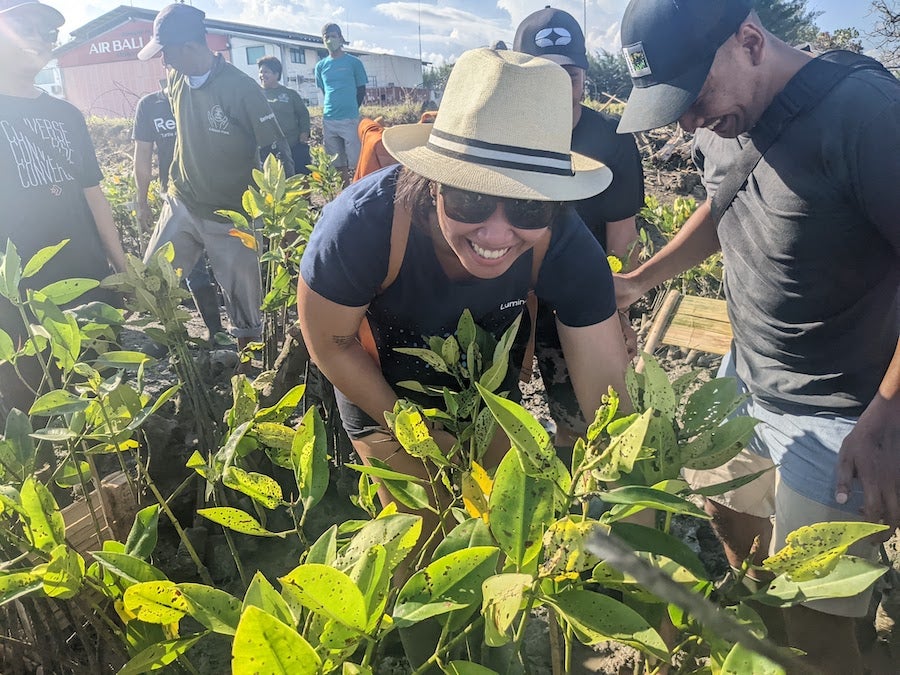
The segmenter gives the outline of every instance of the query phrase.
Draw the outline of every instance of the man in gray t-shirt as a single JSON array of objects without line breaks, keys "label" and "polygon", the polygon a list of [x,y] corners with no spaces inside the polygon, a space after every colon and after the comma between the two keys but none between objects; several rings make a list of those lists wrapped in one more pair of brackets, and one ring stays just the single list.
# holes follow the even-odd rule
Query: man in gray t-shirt
[{"label": "man in gray t-shirt", "polygon": [[[708,201],[700,207],[672,242],[640,269],[616,278],[618,306],[627,306],[646,291],[722,249],[726,272],[726,292],[735,339],[728,365],[750,397],[745,411],[760,421],[746,450],[719,470],[685,476],[697,487],[778,465],[778,470],[706,503],[731,565],[737,568],[755,549],[754,564],[782,545],[787,533],[808,524],[862,519],[889,524],[888,535],[900,524],[900,363],[896,299],[900,269],[900,83],[869,60],[851,72],[813,61],[813,56],[787,45],[763,28],[749,0],[631,0],[623,19],[621,42],[635,87],[617,131],[636,132],[678,122],[687,132],[695,132],[695,156],[711,200],[727,175],[738,172],[743,149],[751,141],[759,147],[768,133],[774,140],[717,223]],[[866,614],[868,594],[804,604],[783,614],[790,644],[805,651],[812,667],[827,673],[863,672],[852,618]],[[812,98],[810,71],[833,68],[832,86],[816,106],[798,113],[774,136],[779,109],[798,110]],[[871,556],[873,547],[864,545],[850,553]],[[866,58],[847,54],[850,62]]]}]

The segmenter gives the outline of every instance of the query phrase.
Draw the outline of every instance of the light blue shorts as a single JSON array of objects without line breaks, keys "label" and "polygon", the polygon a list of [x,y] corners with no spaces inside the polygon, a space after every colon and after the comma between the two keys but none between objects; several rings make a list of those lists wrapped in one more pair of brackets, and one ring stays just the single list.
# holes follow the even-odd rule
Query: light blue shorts
[{"label": "light blue shorts", "polygon": [[[781,479],[793,490],[806,498],[833,509],[850,513],[857,518],[864,502],[860,483],[855,478],[847,504],[838,504],[834,498],[838,454],[844,439],[853,429],[858,418],[825,413],[810,415],[800,415],[777,412],[762,405],[750,398],[737,412],[760,420],[747,447],[756,454],[769,459],[779,467]],[[736,375],[732,353],[723,358],[718,377],[736,377],[740,392],[747,392],[747,387]]]}]

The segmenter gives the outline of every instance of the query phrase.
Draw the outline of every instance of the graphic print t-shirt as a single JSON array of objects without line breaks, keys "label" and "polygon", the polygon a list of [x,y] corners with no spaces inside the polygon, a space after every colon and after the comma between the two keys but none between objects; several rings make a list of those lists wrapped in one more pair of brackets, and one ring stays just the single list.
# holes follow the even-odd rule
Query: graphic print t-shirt
[{"label": "graphic print t-shirt", "polygon": [[85,188],[97,186],[102,176],[83,116],[71,104],[42,93],[36,98],[0,96],[0,203],[6,205],[0,223],[0,244],[5,252],[7,239],[14,241],[23,264],[39,249],[70,239],[69,243],[34,277],[27,280],[29,287],[40,288],[53,281],[75,277],[101,279],[109,273],[109,267],[94,221],[83,192]]},{"label": "graphic print t-shirt", "polygon": [[170,103],[164,92],[159,91],[147,95],[138,102],[135,115],[133,135],[133,140],[155,144],[158,156],[160,185],[164,192],[168,186],[169,170],[173,159],[176,140],[176,126]]}]

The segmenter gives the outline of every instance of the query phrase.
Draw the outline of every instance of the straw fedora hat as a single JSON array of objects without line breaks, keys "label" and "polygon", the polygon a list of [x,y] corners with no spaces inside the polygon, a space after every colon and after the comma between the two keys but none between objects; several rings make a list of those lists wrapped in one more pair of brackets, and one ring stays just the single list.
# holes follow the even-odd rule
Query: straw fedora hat
[{"label": "straw fedora hat", "polygon": [[516,52],[475,49],[461,54],[448,80],[435,123],[398,125],[385,130],[382,140],[389,153],[412,171],[444,185],[499,197],[556,201],[572,201],[587,198],[604,190],[612,180],[612,172],[602,163],[571,151],[572,117],[571,81],[564,69],[549,60]]}]

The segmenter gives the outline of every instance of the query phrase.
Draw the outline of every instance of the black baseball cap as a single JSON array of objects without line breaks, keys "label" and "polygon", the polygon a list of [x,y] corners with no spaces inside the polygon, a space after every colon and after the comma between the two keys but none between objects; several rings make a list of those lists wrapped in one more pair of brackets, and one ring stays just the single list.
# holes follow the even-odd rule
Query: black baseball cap
[{"label": "black baseball cap", "polygon": [[533,13],[524,19],[517,29],[512,50],[548,59],[560,65],[572,65],[587,70],[588,66],[584,34],[576,19],[570,14],[562,10],[547,6],[543,9]]},{"label": "black baseball cap", "polygon": [[617,130],[621,133],[649,130],[675,122],[697,100],[719,47],[735,34],[751,11],[751,0],[631,0],[624,13],[621,31],[621,44],[634,87]]},{"label": "black baseball cap", "polygon": [[205,41],[206,29],[204,21],[206,13],[194,7],[178,3],[174,3],[167,6],[158,13],[154,21],[152,38],[148,43],[138,54],[139,60],[148,60],[154,57],[167,46]]},{"label": "black baseball cap", "polygon": [[12,16],[21,14],[22,15],[26,14],[37,17],[46,21],[49,27],[58,28],[65,23],[65,18],[59,11],[52,7],[41,3],[37,0],[0,0],[0,16],[8,14]]}]

